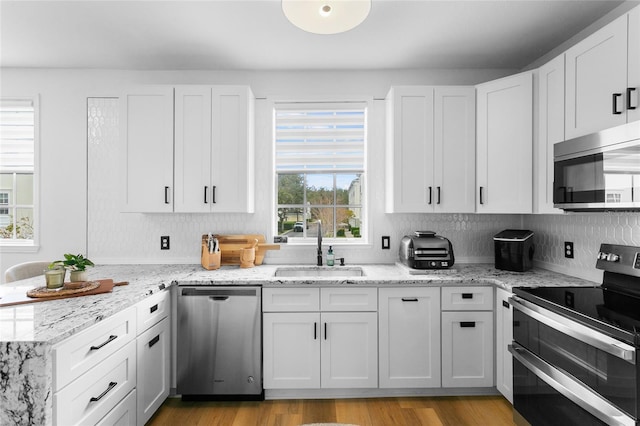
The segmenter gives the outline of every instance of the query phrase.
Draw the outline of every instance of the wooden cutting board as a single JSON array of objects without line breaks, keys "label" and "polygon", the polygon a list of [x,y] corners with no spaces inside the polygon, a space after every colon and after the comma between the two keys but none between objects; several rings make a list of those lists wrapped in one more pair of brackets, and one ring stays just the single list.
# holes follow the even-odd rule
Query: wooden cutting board
[{"label": "wooden cutting board", "polygon": [[87,291],[69,292],[63,290],[50,294],[46,294],[43,292],[37,297],[28,297],[27,292],[23,293],[9,294],[0,298],[0,307],[1,307],[40,302],[91,295],[111,292],[114,286],[128,285],[128,282],[122,282],[114,283],[113,279],[102,279],[98,280],[92,280],[100,285]]}]

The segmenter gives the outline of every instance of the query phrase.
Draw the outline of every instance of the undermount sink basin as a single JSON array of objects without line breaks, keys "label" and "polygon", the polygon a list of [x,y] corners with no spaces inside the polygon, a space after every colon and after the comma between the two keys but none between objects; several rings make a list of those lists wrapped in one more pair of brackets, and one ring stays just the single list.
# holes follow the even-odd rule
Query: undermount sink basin
[{"label": "undermount sink basin", "polygon": [[311,266],[309,267],[281,267],[276,269],[275,274],[276,277],[357,277],[364,276],[364,272],[361,267],[344,267],[340,266],[332,267],[327,267]]}]

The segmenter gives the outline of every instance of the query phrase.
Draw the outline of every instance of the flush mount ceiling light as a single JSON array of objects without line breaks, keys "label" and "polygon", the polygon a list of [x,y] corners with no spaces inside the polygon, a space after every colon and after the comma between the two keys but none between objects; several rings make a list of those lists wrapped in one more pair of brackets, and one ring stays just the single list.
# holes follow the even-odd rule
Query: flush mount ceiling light
[{"label": "flush mount ceiling light", "polygon": [[354,28],[363,22],[369,14],[371,7],[371,0],[282,0],[282,8],[284,13],[288,20],[296,26],[308,32],[318,34],[334,34],[348,31]]}]

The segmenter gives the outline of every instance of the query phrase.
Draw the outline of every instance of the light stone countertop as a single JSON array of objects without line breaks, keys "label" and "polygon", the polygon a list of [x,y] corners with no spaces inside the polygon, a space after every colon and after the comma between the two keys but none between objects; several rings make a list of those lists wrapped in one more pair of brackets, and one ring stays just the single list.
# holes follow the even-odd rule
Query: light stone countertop
[{"label": "light stone countertop", "polygon": [[[198,264],[190,265],[100,265],[89,270],[89,279],[112,278],[115,282],[128,281],[129,285],[116,287],[109,293],[4,307],[0,308],[0,375],[2,379],[0,397],[0,424],[49,425],[53,423],[53,365],[52,354],[54,345],[104,319],[134,305],[145,298],[177,283],[193,285],[260,285],[264,287],[282,287],[306,285],[335,286],[348,286],[363,285],[380,287],[405,286],[488,285],[510,290],[517,286],[596,286],[596,283],[536,268],[523,273],[496,270],[492,264],[455,264],[451,270],[413,271],[401,264],[383,265],[350,265],[343,268],[361,267],[364,273],[363,277],[327,277],[287,278],[274,276],[277,267],[302,268],[306,266],[265,265],[244,269],[232,266],[226,266],[214,271],[207,271]],[[29,289],[44,286],[44,277],[40,276],[0,286],[0,297],[15,293],[24,293]],[[322,268],[338,270],[340,266]]]},{"label": "light stone countertop", "polygon": [[[346,269],[361,267],[365,274],[361,277],[274,277],[277,268],[309,268],[304,265],[264,265],[244,269],[234,266],[225,266],[218,270],[208,271],[197,265],[111,265],[97,266],[89,270],[90,279],[112,278],[116,281],[128,281],[130,285],[116,287],[109,293],[5,307],[0,308],[0,344],[13,341],[55,344],[104,318],[121,311],[165,287],[177,282],[195,285],[260,285],[264,287],[278,287],[307,285],[340,286],[351,285],[400,286],[491,285],[509,290],[517,286],[594,286],[596,283],[536,268],[522,273],[497,270],[492,264],[455,264],[452,269],[444,270],[413,271],[400,263],[388,265],[347,265]],[[14,292],[25,292],[30,289],[44,285],[44,277],[36,277],[0,286],[0,297]],[[321,268],[338,270],[341,266],[325,267]]]}]

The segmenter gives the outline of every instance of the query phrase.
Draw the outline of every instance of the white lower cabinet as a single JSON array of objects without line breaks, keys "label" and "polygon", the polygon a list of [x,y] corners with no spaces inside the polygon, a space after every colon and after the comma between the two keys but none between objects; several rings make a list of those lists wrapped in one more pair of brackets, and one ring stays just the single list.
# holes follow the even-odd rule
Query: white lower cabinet
[{"label": "white lower cabinet", "polygon": [[166,317],[158,323],[138,336],[137,343],[137,425],[144,425],[151,417],[169,395],[170,383],[170,321]]},{"label": "white lower cabinet", "polygon": [[135,342],[131,341],[128,344],[62,389],[54,394],[53,400],[55,424],[60,426],[83,425],[92,425],[97,423],[104,417],[126,396],[136,388],[136,349]]},{"label": "white lower cabinet", "polygon": [[130,426],[136,424],[136,400],[137,394],[135,389],[117,405],[104,417],[98,422],[96,426]]},{"label": "white lower cabinet", "polygon": [[[444,287],[442,293],[442,387],[490,387],[494,385],[493,292],[493,287]],[[488,310],[474,310],[479,308]]]},{"label": "white lower cabinet", "polygon": [[441,387],[440,346],[440,288],[413,287],[399,288],[379,288],[379,371],[381,388],[404,388]]},{"label": "white lower cabinet", "polygon": [[496,293],[496,384],[497,389],[509,402],[513,403],[513,365],[512,356],[506,347],[513,342],[513,327],[512,323],[513,317],[513,311],[507,300],[513,294],[503,289],[497,288]]},{"label": "white lower cabinet", "polygon": [[[378,382],[377,341],[377,313],[363,311],[377,308],[377,300],[371,301],[372,294],[376,296],[375,289],[367,288],[358,289],[332,288],[282,289],[267,288],[262,290],[264,299],[277,302],[263,305],[263,377],[265,389],[369,388],[376,388]],[[315,303],[319,291],[327,310],[336,310],[336,303],[352,312],[320,312],[320,303]],[[298,311],[282,312],[283,306],[295,305]],[[315,302],[308,304],[308,299]],[[349,304],[349,299],[355,303]]]}]

